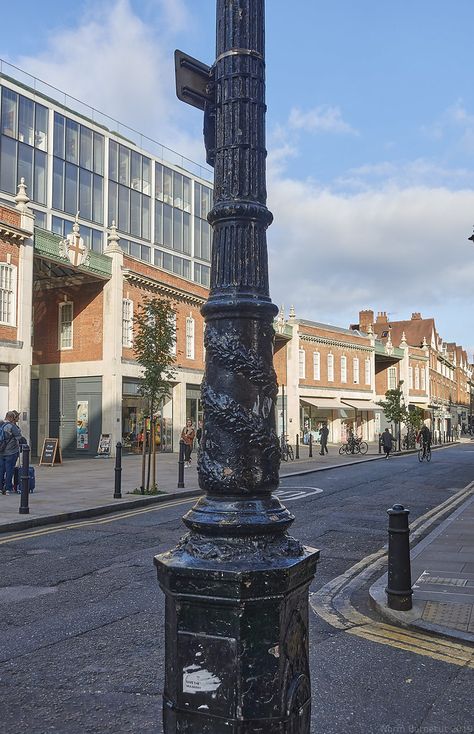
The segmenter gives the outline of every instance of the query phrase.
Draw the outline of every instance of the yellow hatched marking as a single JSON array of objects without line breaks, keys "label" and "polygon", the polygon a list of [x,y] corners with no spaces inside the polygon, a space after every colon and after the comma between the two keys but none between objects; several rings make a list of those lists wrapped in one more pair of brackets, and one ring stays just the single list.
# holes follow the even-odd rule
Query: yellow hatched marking
[{"label": "yellow hatched marking", "polygon": [[393,628],[386,625],[369,624],[362,627],[355,627],[346,630],[347,633],[376,643],[385,645],[462,667],[474,668],[473,649],[456,643],[447,643],[443,640],[429,638],[416,633],[402,632],[397,628]]},{"label": "yellow hatched marking", "polygon": [[102,518],[86,521],[70,523],[56,527],[44,528],[38,528],[37,530],[20,532],[13,535],[0,539],[0,545],[16,541],[39,537],[68,530],[78,529],[89,526],[106,524],[114,522],[147,513],[181,505],[193,502],[195,498],[189,498],[173,501],[131,511],[127,511],[119,512],[112,517]]}]

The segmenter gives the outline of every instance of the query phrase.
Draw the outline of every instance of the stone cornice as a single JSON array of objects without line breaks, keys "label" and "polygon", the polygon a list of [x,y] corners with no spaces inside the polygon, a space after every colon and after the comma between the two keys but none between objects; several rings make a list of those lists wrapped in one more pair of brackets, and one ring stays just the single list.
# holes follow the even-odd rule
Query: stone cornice
[{"label": "stone cornice", "polygon": [[194,305],[200,305],[204,304],[206,299],[202,297],[184,290],[177,287],[162,283],[124,268],[123,274],[125,279],[131,283],[142,287],[153,292],[165,295],[176,300],[182,300]]},{"label": "stone cornice", "polygon": [[323,344],[329,346],[342,347],[351,350],[360,351],[370,353],[374,353],[374,347],[356,344],[353,342],[347,342],[335,339],[331,339],[329,338],[309,335],[300,333],[299,337],[301,341],[317,344]]}]

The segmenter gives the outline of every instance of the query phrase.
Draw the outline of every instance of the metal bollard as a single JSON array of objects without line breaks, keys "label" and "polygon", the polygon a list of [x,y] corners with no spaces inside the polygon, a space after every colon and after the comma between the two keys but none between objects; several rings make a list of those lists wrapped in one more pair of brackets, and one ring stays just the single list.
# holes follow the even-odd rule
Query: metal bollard
[{"label": "metal bollard", "polygon": [[378,453],[381,454],[382,452],[382,437],[381,433],[379,433],[378,444]]},{"label": "metal bollard", "polygon": [[295,450],[295,458],[297,459],[301,458],[299,456],[299,436],[297,433],[296,437]]},{"label": "metal bollard", "polygon": [[29,514],[29,463],[30,447],[25,443],[22,447],[21,485],[21,497],[20,501],[19,514]]},{"label": "metal bollard", "polygon": [[184,458],[185,454],[185,444],[183,440],[180,440],[179,452],[178,469],[178,479],[177,488],[185,488],[184,477],[184,466],[185,462]]},{"label": "metal bollard", "polygon": [[387,511],[389,518],[389,524],[388,531],[389,535],[388,554],[388,582],[385,590],[387,595],[388,607],[400,611],[406,611],[412,609],[411,567],[410,560],[408,512],[401,504],[397,504]]},{"label": "metal bollard", "polygon": [[446,443],[446,433],[447,432],[443,431],[443,443]]},{"label": "metal bollard", "polygon": [[115,473],[115,485],[113,498],[117,499],[121,499],[122,497],[121,489],[122,467],[122,443],[117,441],[116,448]]},{"label": "metal bollard", "polygon": [[309,458],[311,458],[313,457],[312,442],[312,435],[310,432],[309,439]]}]

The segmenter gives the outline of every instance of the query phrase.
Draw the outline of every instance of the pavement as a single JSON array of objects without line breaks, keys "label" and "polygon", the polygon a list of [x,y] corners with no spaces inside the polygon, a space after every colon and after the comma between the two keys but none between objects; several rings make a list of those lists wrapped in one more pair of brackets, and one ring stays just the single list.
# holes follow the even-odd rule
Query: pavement
[{"label": "pavement", "polygon": [[[19,495],[0,496],[0,533],[20,531],[33,527],[125,510],[181,497],[196,497],[200,494],[194,453],[192,466],[185,469],[185,488],[177,488],[177,454],[157,454],[156,473],[159,495],[145,496],[131,494],[141,484],[141,456],[123,456],[122,473],[122,498],[114,499],[114,460],[105,458],[64,460],[63,465],[49,466],[36,466],[36,491],[29,496],[29,514],[19,515]],[[408,612],[397,612],[388,608],[385,591],[387,580],[386,574],[371,586],[369,592],[371,603],[389,622],[474,643],[474,481],[462,504],[446,519],[412,549],[413,608]],[[338,446],[329,446],[329,455],[321,456],[316,451],[311,459],[306,446],[300,447],[300,459],[281,464],[281,477],[324,471],[382,459],[377,445],[370,445],[367,456],[338,456]],[[433,450],[449,450],[450,444]]]}]

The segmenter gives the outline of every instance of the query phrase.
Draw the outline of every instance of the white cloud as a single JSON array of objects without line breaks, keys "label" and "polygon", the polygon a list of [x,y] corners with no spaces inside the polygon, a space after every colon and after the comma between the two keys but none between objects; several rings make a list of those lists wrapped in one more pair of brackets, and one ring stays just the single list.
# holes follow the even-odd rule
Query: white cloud
[{"label": "white cloud", "polygon": [[339,106],[321,105],[313,109],[305,112],[297,108],[293,108],[290,113],[288,124],[291,129],[301,130],[312,133],[328,133],[358,135],[358,133],[351,125],[344,121]]},{"label": "white cloud", "polygon": [[357,319],[359,309],[373,307],[397,314],[396,318],[409,318],[412,311],[420,311],[430,317],[447,310],[462,316],[456,325],[458,332],[446,333],[446,339],[462,341],[463,324],[462,313],[474,279],[474,250],[467,239],[471,231],[474,208],[474,192],[418,187],[375,189],[354,195],[338,194],[305,182],[272,177],[269,182],[269,205],[276,219],[269,231],[269,242],[272,298],[276,303],[295,304],[299,316],[346,326]]},{"label": "white cloud", "polygon": [[[47,39],[44,52],[35,57],[21,56],[14,60],[16,65],[101,112],[194,160],[204,158],[204,146],[198,134],[203,121],[187,107],[187,129],[195,122],[197,128],[187,133],[181,122],[184,112],[175,95],[174,68],[174,33],[182,28],[188,19],[186,5],[180,0],[161,0],[153,8],[153,14],[143,19],[134,13],[129,0],[108,0],[104,2],[91,4],[89,11],[79,18],[75,27],[56,28]],[[116,130],[118,125],[105,119],[104,124]],[[102,121],[100,117],[84,108],[84,113]],[[77,109],[77,103],[66,99],[65,104]],[[143,141],[143,147],[152,149],[150,141]],[[118,128],[127,137],[127,129]]]}]

